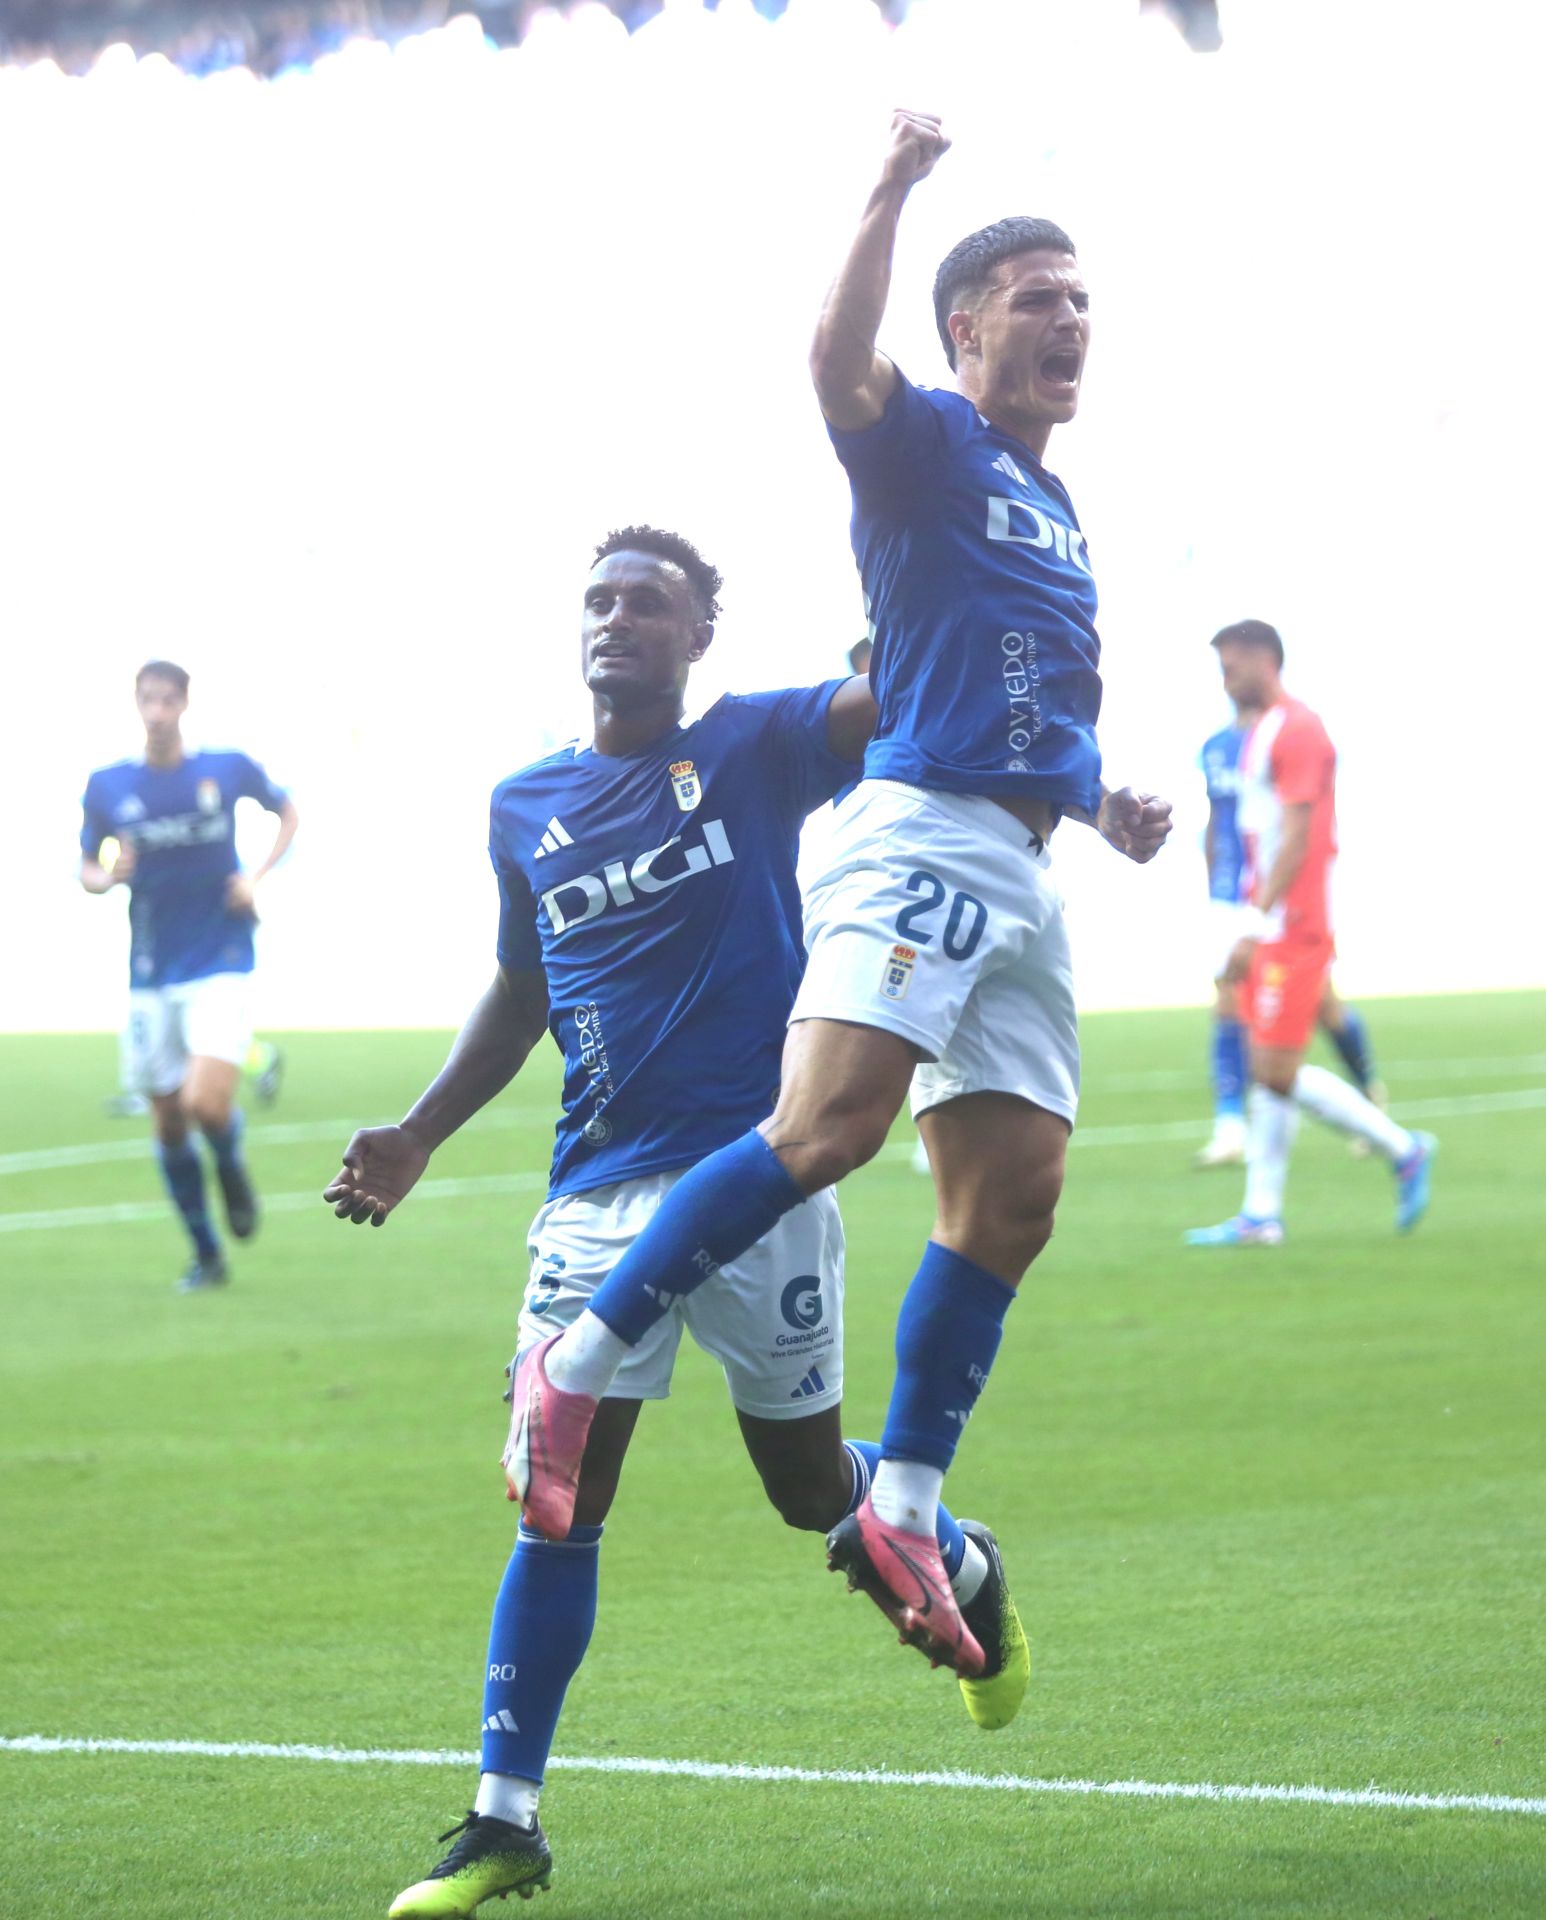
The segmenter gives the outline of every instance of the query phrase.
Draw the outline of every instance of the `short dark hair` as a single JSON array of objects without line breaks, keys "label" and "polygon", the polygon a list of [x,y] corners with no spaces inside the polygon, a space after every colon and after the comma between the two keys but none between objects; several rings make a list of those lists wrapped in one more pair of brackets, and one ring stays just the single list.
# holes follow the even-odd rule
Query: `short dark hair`
[{"label": "short dark hair", "polygon": [[1283,666],[1285,656],[1282,639],[1274,627],[1260,620],[1246,619],[1226,626],[1217,632],[1209,644],[1216,649],[1226,642],[1231,642],[1272,653],[1278,668]]},{"label": "short dark hair", "polygon": [[594,551],[593,566],[617,552],[641,552],[674,564],[685,574],[702,611],[702,617],[712,624],[721,613],[717,597],[724,583],[718,570],[704,558],[693,544],[679,534],[647,525],[632,525],[609,533]]},{"label": "short dark hair", "polygon": [[145,662],[139,669],[135,677],[136,692],[147,678],[163,679],[173,685],[179,694],[186,696],[191,678],[186,670],[172,662],[164,659],[152,659]]},{"label": "short dark hair", "polygon": [[940,265],[934,281],[933,298],[937,328],[951,369],[956,368],[956,348],[948,329],[949,315],[961,306],[963,297],[983,292],[994,269],[1005,260],[1030,251],[1053,251],[1074,255],[1077,249],[1065,231],[1048,219],[1018,216],[997,221],[963,238],[950,251]]}]

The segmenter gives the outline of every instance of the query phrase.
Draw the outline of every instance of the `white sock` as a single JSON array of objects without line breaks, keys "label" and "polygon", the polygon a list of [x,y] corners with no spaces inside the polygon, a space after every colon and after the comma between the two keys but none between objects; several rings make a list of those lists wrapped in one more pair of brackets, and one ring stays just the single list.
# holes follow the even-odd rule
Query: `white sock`
[{"label": "white sock", "polygon": [[961,1566],[950,1582],[953,1593],[959,1605],[964,1607],[976,1596],[989,1570],[986,1556],[968,1535],[964,1541],[964,1552]]},{"label": "white sock", "polygon": [[632,1348],[587,1308],[548,1353],[543,1364],[551,1384],[561,1392],[585,1394],[599,1399],[610,1385],[615,1375]]},{"label": "white sock", "polygon": [[1351,1083],[1319,1065],[1304,1065],[1298,1070],[1292,1095],[1299,1105],[1335,1129],[1362,1139],[1395,1165],[1412,1153],[1415,1143],[1412,1134],[1379,1109]]},{"label": "white sock", "polygon": [[521,1826],[529,1826],[536,1817],[540,1790],[537,1783],[522,1777],[484,1771],[480,1777],[475,1803],[475,1811],[480,1815],[494,1818]]},{"label": "white sock", "polygon": [[869,1496],[875,1513],[890,1525],[932,1537],[944,1476],[942,1471],[919,1462],[882,1458],[876,1467]]},{"label": "white sock", "polygon": [[1253,1220],[1280,1219],[1289,1160],[1298,1124],[1298,1109],[1294,1100],[1260,1084],[1252,1086],[1249,1093],[1246,1150],[1247,1173],[1243,1212]]}]

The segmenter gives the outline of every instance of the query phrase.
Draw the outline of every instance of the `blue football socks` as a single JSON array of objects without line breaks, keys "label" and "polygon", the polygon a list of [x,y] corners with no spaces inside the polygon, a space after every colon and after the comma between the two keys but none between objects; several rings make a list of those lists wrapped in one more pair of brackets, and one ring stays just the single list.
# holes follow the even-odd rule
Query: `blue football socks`
[{"label": "blue football socks", "polygon": [[957,1253],[930,1240],[918,1270],[902,1302],[896,1333],[897,1371],[881,1445],[883,1458],[920,1462],[947,1472],[965,1425],[984,1385],[1001,1340],[1004,1317],[1016,1291],[996,1275]]},{"label": "blue football socks", "polygon": [[568,1684],[580,1666],[591,1637],[596,1616],[601,1525],[575,1525],[564,1541],[549,1541],[522,1523],[493,1608],[483,1700],[482,1770],[541,1783]]},{"label": "blue football socks", "polygon": [[1215,1114],[1226,1117],[1243,1116],[1247,1078],[1245,1028],[1238,1020],[1215,1018],[1212,1037],[1211,1064]]},{"label": "blue football socks", "polygon": [[759,1132],[754,1130],[691,1168],[661,1201],[652,1218],[589,1301],[589,1310],[629,1346],[636,1345],[678,1298],[690,1292],[761,1239],[788,1212],[806,1198]]},{"label": "blue football socks", "polygon": [[1340,1031],[1328,1029],[1328,1035],[1358,1089],[1367,1096],[1376,1074],[1366,1022],[1355,1008],[1343,1006],[1344,1023]]},{"label": "blue football socks", "polygon": [[[843,1442],[853,1467],[853,1489],[845,1515],[855,1512],[869,1490],[872,1479],[881,1457],[881,1446],[867,1441],[848,1439]],[[964,1555],[966,1540],[959,1524],[942,1502],[936,1509],[935,1533],[947,1577],[953,1579],[959,1572]]]},{"label": "blue football socks", "polygon": [[201,1159],[191,1139],[186,1138],[174,1147],[158,1140],[157,1155],[165,1184],[201,1260],[213,1260],[219,1256],[219,1242],[211,1226],[205,1201],[205,1178]]}]

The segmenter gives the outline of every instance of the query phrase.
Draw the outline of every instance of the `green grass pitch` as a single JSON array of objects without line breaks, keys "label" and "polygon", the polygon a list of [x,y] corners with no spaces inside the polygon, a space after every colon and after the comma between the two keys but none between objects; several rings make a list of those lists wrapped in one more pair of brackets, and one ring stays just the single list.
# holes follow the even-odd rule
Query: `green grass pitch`
[{"label": "green grass pitch", "polygon": [[[1395,1103],[1442,1136],[1433,1214],[1410,1240],[1392,1235],[1389,1175],[1309,1125],[1300,1136],[1283,1249],[1191,1253],[1180,1232],[1235,1210],[1239,1177],[1189,1170],[1206,1104],[1203,1014],[1106,1015],[1086,1022],[1086,1104],[1056,1238],[1013,1311],[1002,1359],[949,1482],[952,1502],[998,1529],[1037,1660],[1025,1713],[999,1735],[972,1728],[951,1682],[893,1644],[877,1612],[823,1572],[819,1540],[785,1530],[762,1503],[713,1367],[686,1351],[672,1402],[646,1412],[604,1546],[599,1629],[560,1730],[559,1754],[1164,1783],[1276,1784],[1526,1797],[1545,1793],[1546,994],[1378,1003],[1367,1008]],[[380,1232],[336,1224],[318,1197],[351,1124],[398,1114],[443,1058],[444,1034],[294,1035],[282,1102],[254,1119],[254,1167],[274,1206],[224,1294],[174,1296],[183,1251],[145,1159],[126,1156],[146,1124],[103,1117],[117,1062],[108,1037],[0,1038],[0,1735],[316,1743],[354,1749],[475,1748],[486,1615],[514,1531],[499,1472],[502,1380],[556,1082],[546,1059],[438,1158],[425,1191]],[[555,1770],[543,1802],[558,1864],[542,1920],[694,1916],[1150,1916],[1449,1920],[1546,1914],[1546,1819],[1538,1813],[1109,1797],[841,1783],[759,1783]],[[471,1770],[274,1759],[0,1752],[7,1829],[0,1912],[16,1916],[379,1916],[470,1801]],[[907,1170],[901,1130],[887,1157],[849,1183],[848,1425],[873,1436],[885,1402],[895,1304],[929,1224],[928,1186]],[[38,1167],[43,1150],[107,1141],[120,1156]]]}]

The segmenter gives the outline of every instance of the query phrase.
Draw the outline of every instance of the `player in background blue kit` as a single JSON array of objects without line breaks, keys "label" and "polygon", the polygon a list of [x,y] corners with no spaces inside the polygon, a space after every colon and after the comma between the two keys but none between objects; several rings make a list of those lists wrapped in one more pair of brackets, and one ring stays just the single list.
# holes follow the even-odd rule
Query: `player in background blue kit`
[{"label": "player in background blue kit", "polygon": [[[1210,805],[1204,845],[1210,896],[1209,946],[1214,958],[1215,1002],[1210,1059],[1214,1104],[1213,1133],[1193,1159],[1199,1169],[1245,1164],[1246,1154],[1245,1094],[1250,1080],[1247,1040],[1234,984],[1225,978],[1231,954],[1247,926],[1250,878],[1245,846],[1238,819],[1240,753],[1260,712],[1237,705],[1234,720],[1208,738],[1199,757]],[[1340,1000],[1328,978],[1317,1019],[1359,1091],[1382,1110],[1386,1104],[1384,1088],[1378,1077],[1366,1021],[1357,1009]],[[1370,1151],[1367,1142],[1356,1136],[1349,1141],[1350,1150],[1361,1157]]]},{"label": "player in background blue kit", "polygon": [[512,1480],[546,1533],[566,1532],[576,1448],[597,1398],[662,1312],[798,1206],[876,1154],[910,1088],[935,1175],[937,1220],[898,1320],[896,1382],[871,1493],[828,1540],[829,1563],[871,1594],[907,1641],[968,1677],[983,1672],[985,1655],[952,1595],[931,1529],[945,1471],[990,1368],[1019,1279],[1050,1237],[1077,1095],[1077,1033],[1066,937],[1046,843],[1065,814],[1095,824],[1122,853],[1147,861],[1169,834],[1168,802],[1103,788],[1094,728],[1100,701],[1095,592],[1085,540],[1065,490],[1041,463],[1054,424],[1074,417],[1088,339],[1088,299],[1069,238],[1047,221],[1002,221],[953,248],[935,281],[936,316],[956,390],[918,389],[876,347],[902,204],[948,146],[936,119],[898,113],[878,184],[822,314],[810,359],[818,397],[853,493],[852,537],[875,634],[871,676],[880,713],[859,786],[837,807],[829,863],[807,896],[808,967],[792,1016],[773,1116],[683,1177],[566,1335],[524,1357],[515,1386]]},{"label": "player in background blue kit", "polygon": [[[422,1174],[432,1151],[506,1085],[547,1030],[564,1056],[564,1083],[548,1195],[530,1230],[531,1269],[520,1319],[519,1356],[542,1350],[579,1317],[596,1288],[695,1161],[748,1132],[775,1097],[785,1025],[804,966],[796,860],[803,819],[853,778],[876,712],[864,678],[720,700],[696,723],[682,724],[687,674],[711,643],[720,578],[688,542],[655,528],[626,528],[602,542],[583,597],[582,669],[593,699],[594,744],[570,745],[501,783],[492,798],[490,848],[502,895],[497,974],[438,1077],[399,1126],[357,1132],[326,1195],[340,1217],[381,1225]],[[588,1427],[565,1539],[548,1538],[527,1512],[494,1609],[483,1703],[483,1767],[474,1808],[446,1859],[392,1905],[394,1920],[466,1915],[491,1894],[545,1886],[552,1859],[537,1817],[539,1791],[566,1689],[584,1656],[595,1618],[600,1537],[643,1400],[665,1398],[682,1329],[722,1363],[745,1443],[771,1502],[789,1525],[823,1532],[862,1501],[879,1448],[841,1436],[843,1237],[834,1194],[815,1191],[692,1295],[672,1304],[627,1356]],[[965,1613],[991,1651],[994,1676],[962,1687],[969,1713],[988,1729],[1008,1724],[1024,1695],[1030,1660],[991,1532],[938,1509],[932,1538]]]},{"label": "player in background blue kit", "polygon": [[[93,895],[126,885],[130,892],[130,999],[127,1061],[133,1088],[150,1099],[162,1177],[193,1244],[193,1259],[178,1285],[184,1292],[220,1285],[229,1279],[222,1248],[207,1207],[204,1170],[191,1130],[201,1131],[211,1152],[232,1237],[248,1240],[257,1230],[258,1205],[242,1150],[242,1114],[233,1097],[253,1040],[249,987],[253,967],[257,888],[287,851],[299,823],[295,805],[250,757],[230,750],[188,750],[180,733],[190,677],[171,661],[153,660],[139,670],[134,689],[147,740],[144,755],[94,771],[83,800],[80,882]],[[279,818],[267,858],[249,874],[239,867],[234,834],[235,805],[249,797]],[[109,868],[99,859],[108,840],[117,842],[118,855]]]}]

